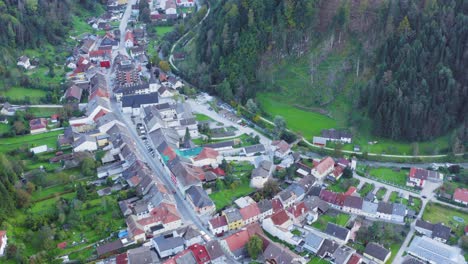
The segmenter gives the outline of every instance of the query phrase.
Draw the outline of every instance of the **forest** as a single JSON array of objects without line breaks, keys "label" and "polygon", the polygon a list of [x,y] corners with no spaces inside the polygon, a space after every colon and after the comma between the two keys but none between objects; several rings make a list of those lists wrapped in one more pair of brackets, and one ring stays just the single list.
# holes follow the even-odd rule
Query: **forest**
[{"label": "forest", "polygon": [[[358,39],[360,43],[361,71],[365,70],[364,85],[358,84],[354,93],[358,100],[352,103],[352,111],[363,111],[371,121],[374,135],[398,140],[411,141],[429,140],[459,128],[456,139],[464,142],[467,137],[466,120],[468,93],[467,57],[468,3],[462,0],[448,1],[360,1],[358,5],[348,1],[247,0],[243,1],[211,1],[212,13],[199,29],[195,41],[196,66],[184,72],[193,83],[206,90],[217,94],[226,101],[244,104],[250,98],[255,98],[258,93],[270,88],[258,71],[265,57],[298,57],[314,43],[344,37]],[[332,13],[328,22],[323,17]],[[332,1],[338,7],[331,10]],[[362,23],[356,22],[358,15]]]}]

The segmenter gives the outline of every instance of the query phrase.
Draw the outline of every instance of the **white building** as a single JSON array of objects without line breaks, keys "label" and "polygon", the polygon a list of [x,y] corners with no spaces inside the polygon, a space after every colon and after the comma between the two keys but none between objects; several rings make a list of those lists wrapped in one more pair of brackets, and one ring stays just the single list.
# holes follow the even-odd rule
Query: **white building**
[{"label": "white building", "polygon": [[6,255],[5,254],[5,250],[7,245],[7,241],[8,239],[6,233],[6,231],[2,230],[0,230],[0,256]]}]

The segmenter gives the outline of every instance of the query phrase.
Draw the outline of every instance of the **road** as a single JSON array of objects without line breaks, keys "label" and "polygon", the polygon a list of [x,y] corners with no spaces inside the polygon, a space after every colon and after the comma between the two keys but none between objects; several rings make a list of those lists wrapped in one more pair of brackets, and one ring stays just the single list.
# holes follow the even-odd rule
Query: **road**
[{"label": "road", "polygon": [[239,134],[249,134],[258,135],[260,139],[260,143],[266,145],[267,147],[271,145],[271,139],[267,138],[262,134],[251,128],[246,126],[246,127],[242,126],[223,117],[219,115],[213,110],[209,110],[209,106],[205,103],[200,102],[192,99],[189,99],[185,102],[189,103],[193,111],[199,113],[203,114],[218,122],[224,123],[227,126],[232,126],[239,130]]},{"label": "road", "polygon": [[[208,16],[210,14],[211,8],[208,1],[207,2],[208,8],[207,12],[203,18],[190,30],[187,32],[176,41],[171,48],[170,52],[169,61],[169,62],[173,68],[177,71],[179,71],[179,70],[175,65],[173,61],[173,53],[175,49],[175,48],[182,39],[183,39],[191,32],[203,22]],[[197,6],[199,6],[198,1],[197,2]],[[191,41],[193,38],[190,40]]]},{"label": "road", "polygon": [[[141,139],[137,134],[134,125],[129,118],[122,113],[120,107],[119,103],[114,100],[112,96],[113,92],[110,88],[111,106],[112,110],[116,115],[125,125],[128,129],[131,137],[133,138],[135,146],[138,148],[149,167],[153,170],[159,179],[167,186],[172,186],[174,185],[171,181],[170,173],[166,166],[161,161],[162,159],[158,152],[154,153],[157,155],[155,158],[151,157]],[[188,205],[183,196],[176,188],[170,187],[170,189],[176,189],[177,191],[174,195],[178,210],[184,220],[184,224],[191,222],[197,226],[202,231],[212,237],[211,232],[208,231],[203,224],[192,208]],[[123,35],[121,43],[119,46],[119,50],[126,53],[124,45],[122,44],[124,39],[124,31],[126,28],[131,11],[131,7],[137,0],[130,0],[121,21],[120,28]],[[108,70],[106,76],[108,83],[111,84],[111,70]],[[113,54],[115,59],[115,54]]]}]

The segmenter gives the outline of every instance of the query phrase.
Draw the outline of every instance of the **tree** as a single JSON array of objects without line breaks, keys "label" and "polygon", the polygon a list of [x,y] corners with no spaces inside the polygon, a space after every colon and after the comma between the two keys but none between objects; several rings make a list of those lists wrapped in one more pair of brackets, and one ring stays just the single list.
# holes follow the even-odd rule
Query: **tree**
[{"label": "tree", "polygon": [[350,167],[346,167],[343,171],[343,178],[347,178],[348,179],[353,177],[353,172],[351,168]]},{"label": "tree", "polygon": [[170,67],[169,63],[167,61],[161,60],[159,63],[159,67],[162,71],[166,72],[170,71],[171,68]]},{"label": "tree", "polygon": [[274,121],[275,128],[274,129],[274,135],[276,139],[279,139],[284,131],[285,131],[286,127],[286,123],[285,119],[281,116],[275,116]]},{"label": "tree", "polygon": [[89,157],[87,157],[83,159],[81,166],[81,168],[83,175],[88,176],[92,176],[96,175],[96,170],[95,172],[96,166],[95,160]]},{"label": "tree", "polygon": [[30,202],[31,195],[26,191],[22,189],[18,189],[17,188],[16,193],[17,206],[21,208],[26,208],[29,206]]},{"label": "tree", "polygon": [[77,186],[76,195],[77,193],[77,199],[79,199],[81,201],[85,201],[86,199],[86,191],[82,184],[80,183],[78,183]]},{"label": "tree", "polygon": [[250,98],[250,99],[247,100],[246,107],[249,112],[254,115],[257,114],[258,109],[257,104],[253,101],[254,100]]},{"label": "tree", "polygon": [[468,236],[465,235],[461,237],[461,246],[466,252],[468,249]]},{"label": "tree", "polygon": [[247,250],[250,257],[255,260],[262,251],[263,249],[263,241],[259,236],[255,235],[253,235],[249,240],[247,244]]},{"label": "tree", "polygon": [[187,141],[191,139],[191,137],[190,132],[188,127],[186,127],[186,129],[184,139],[185,140]]},{"label": "tree", "polygon": [[16,134],[19,135],[23,135],[26,131],[26,127],[22,121],[16,121],[13,123],[13,127],[14,129]]},{"label": "tree", "polygon": [[280,191],[280,188],[278,182],[274,180],[270,179],[264,184],[263,189],[264,196],[269,198],[274,196],[274,195]]}]

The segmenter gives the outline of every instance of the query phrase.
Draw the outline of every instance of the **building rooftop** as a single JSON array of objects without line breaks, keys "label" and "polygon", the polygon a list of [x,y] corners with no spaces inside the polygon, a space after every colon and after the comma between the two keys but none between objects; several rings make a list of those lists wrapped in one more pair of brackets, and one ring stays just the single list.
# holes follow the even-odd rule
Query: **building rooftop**
[{"label": "building rooftop", "polygon": [[389,250],[378,244],[373,242],[369,242],[371,243],[368,243],[365,249],[364,254],[367,254],[373,257],[382,261],[386,261],[385,260],[387,256],[390,252]]},{"label": "building rooftop", "polygon": [[421,237],[415,236],[412,241],[407,251],[409,254],[417,257],[426,261],[430,261],[432,263],[454,264],[459,263],[466,263],[463,256],[460,253],[460,249],[455,248],[425,236]]},{"label": "building rooftop", "polygon": [[325,233],[329,235],[344,241],[346,240],[349,234],[350,230],[332,223],[328,223]]}]

